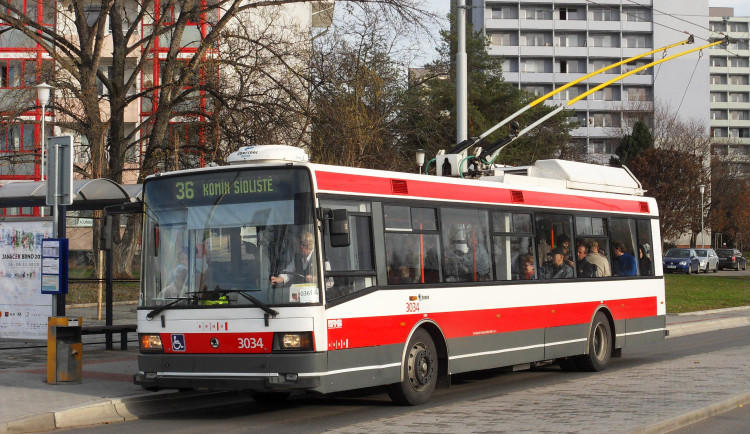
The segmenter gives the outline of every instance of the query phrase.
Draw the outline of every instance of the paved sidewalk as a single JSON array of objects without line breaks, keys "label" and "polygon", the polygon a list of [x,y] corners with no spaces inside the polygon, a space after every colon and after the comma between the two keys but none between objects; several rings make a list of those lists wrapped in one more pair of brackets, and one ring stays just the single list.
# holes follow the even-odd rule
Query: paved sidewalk
[{"label": "paved sidewalk", "polygon": [[[132,383],[132,376],[137,370],[137,346],[134,342],[127,351],[104,350],[103,336],[84,336],[83,376],[81,384],[48,385],[44,381],[46,374],[46,350],[39,343],[0,342],[0,432],[27,432],[136,419],[144,416],[250,400],[249,395],[235,392],[197,392],[187,393],[169,392],[148,393]],[[654,425],[672,417],[685,418],[729,408],[738,400],[750,401],[750,347],[740,347],[725,351],[650,365],[638,370],[637,378],[660,382],[660,387],[675,387],[675,395],[684,394],[689,401],[699,403],[702,407],[694,408],[678,404],[666,415],[654,415]],[[454,421],[460,417],[463,429],[457,431],[468,431],[464,412],[486,407],[485,416],[494,413],[498,419],[485,426],[492,419],[483,417],[480,424],[467,426],[470,431],[529,431],[529,425],[517,426],[509,415],[530,411],[539,417],[539,425],[534,424],[534,431],[543,431],[546,423],[544,416],[570,419],[591,418],[592,427],[602,426],[596,410],[611,391],[598,390],[601,375],[624,375],[619,372],[605,372],[584,380],[586,388],[582,388],[580,380],[572,384],[570,392],[557,397],[541,388],[521,391],[511,407],[499,405],[492,399],[417,412],[420,418],[430,418],[432,428],[441,431],[455,431]],[[675,336],[750,325],[750,306],[748,308],[667,316],[669,336]],[[631,403],[617,401],[610,403],[625,417],[632,412],[643,412],[649,409],[647,390],[638,390],[637,385],[631,392],[640,398]],[[394,426],[419,430],[413,413],[408,420],[379,425],[375,422],[349,427],[341,432],[381,431]],[[707,384],[681,380],[696,366],[712,370],[711,379],[720,378],[717,391],[711,392]],[[80,307],[67,309],[67,317],[82,316],[84,325],[97,323],[95,308]],[[135,305],[119,305],[115,316],[119,323],[135,323]],[[585,414],[578,414],[564,404],[567,400],[591,402]],[[616,420],[609,420],[606,425],[622,432],[635,428]],[[637,383],[634,377],[622,379],[625,384]],[[566,430],[564,425],[555,425],[554,431]],[[438,425],[433,422],[438,419],[446,421]],[[114,348],[119,348],[117,335]],[[629,377],[637,373],[625,373]]]}]

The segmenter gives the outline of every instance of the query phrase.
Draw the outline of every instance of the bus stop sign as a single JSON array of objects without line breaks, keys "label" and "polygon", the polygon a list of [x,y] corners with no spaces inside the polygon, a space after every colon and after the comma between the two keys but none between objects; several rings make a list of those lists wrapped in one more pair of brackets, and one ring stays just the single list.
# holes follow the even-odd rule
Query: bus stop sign
[{"label": "bus stop sign", "polygon": [[47,145],[48,149],[47,171],[48,175],[46,202],[47,206],[62,205],[72,205],[73,201],[73,160],[72,156],[73,152],[73,137],[69,135],[61,136],[49,137]]}]

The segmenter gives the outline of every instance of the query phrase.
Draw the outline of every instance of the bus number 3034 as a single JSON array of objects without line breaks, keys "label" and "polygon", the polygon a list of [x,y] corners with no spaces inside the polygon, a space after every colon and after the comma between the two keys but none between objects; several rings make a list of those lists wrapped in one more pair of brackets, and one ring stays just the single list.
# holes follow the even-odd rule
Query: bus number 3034
[{"label": "bus number 3034", "polygon": [[238,338],[238,349],[247,349],[264,348],[262,338]]},{"label": "bus number 3034", "polygon": [[406,303],[406,312],[409,313],[415,312],[419,312],[419,303],[415,302],[410,302]]}]

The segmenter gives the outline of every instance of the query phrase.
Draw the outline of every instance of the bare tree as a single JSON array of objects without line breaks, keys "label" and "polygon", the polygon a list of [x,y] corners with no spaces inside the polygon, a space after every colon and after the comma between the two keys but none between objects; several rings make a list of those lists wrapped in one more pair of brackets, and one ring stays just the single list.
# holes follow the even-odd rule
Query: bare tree
[{"label": "bare tree", "polygon": [[[249,90],[255,82],[246,82],[244,98],[226,99],[217,65],[223,49],[222,40],[238,40],[243,26],[242,14],[290,5],[309,3],[301,0],[270,0],[251,2],[240,0],[77,0],[44,3],[58,7],[52,15],[55,26],[44,25],[16,2],[0,0],[0,20],[42,49],[54,62],[54,72],[48,79],[57,89],[49,108],[56,112],[56,126],[75,132],[81,139],[86,159],[76,163],[76,172],[87,178],[107,177],[119,182],[126,167],[125,157],[129,149],[139,146],[143,151],[139,169],[139,181],[154,171],[181,167],[179,145],[169,134],[169,125],[176,120],[190,123],[192,127],[201,129],[204,140],[196,145],[195,154],[205,154],[214,159],[218,157],[219,136],[216,132],[229,112],[236,125],[245,124],[245,119],[235,114],[253,106],[255,94]],[[354,0],[343,5],[370,4],[390,20],[415,24],[428,14],[417,0]],[[143,97],[149,114],[135,130],[126,131],[124,113],[128,106]],[[135,230],[128,230],[121,244],[129,247],[118,251],[117,264],[130,264],[138,234]],[[284,51],[275,52],[272,39],[246,37],[247,46],[272,57]],[[283,111],[280,102],[284,98],[278,98],[275,107],[250,116],[258,131],[271,129],[265,123],[274,110]],[[299,71],[303,68],[293,62],[277,72]],[[236,137],[236,130],[225,130],[225,137]],[[25,106],[21,111],[33,108],[33,95]],[[96,249],[98,227],[94,226],[94,249]],[[196,159],[187,159],[186,164],[196,164]],[[303,121],[297,125],[303,131],[306,125]],[[105,68],[104,59],[112,59]],[[140,76],[145,78],[137,89]]]}]

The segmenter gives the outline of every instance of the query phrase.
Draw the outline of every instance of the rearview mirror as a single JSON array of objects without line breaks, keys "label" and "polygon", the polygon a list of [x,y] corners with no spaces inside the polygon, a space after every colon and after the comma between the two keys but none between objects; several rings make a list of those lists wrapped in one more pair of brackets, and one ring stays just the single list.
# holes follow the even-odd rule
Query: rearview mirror
[{"label": "rearview mirror", "polygon": [[347,209],[336,209],[331,211],[331,220],[329,220],[329,226],[331,246],[334,247],[346,247],[350,245],[349,222],[349,217]]}]

